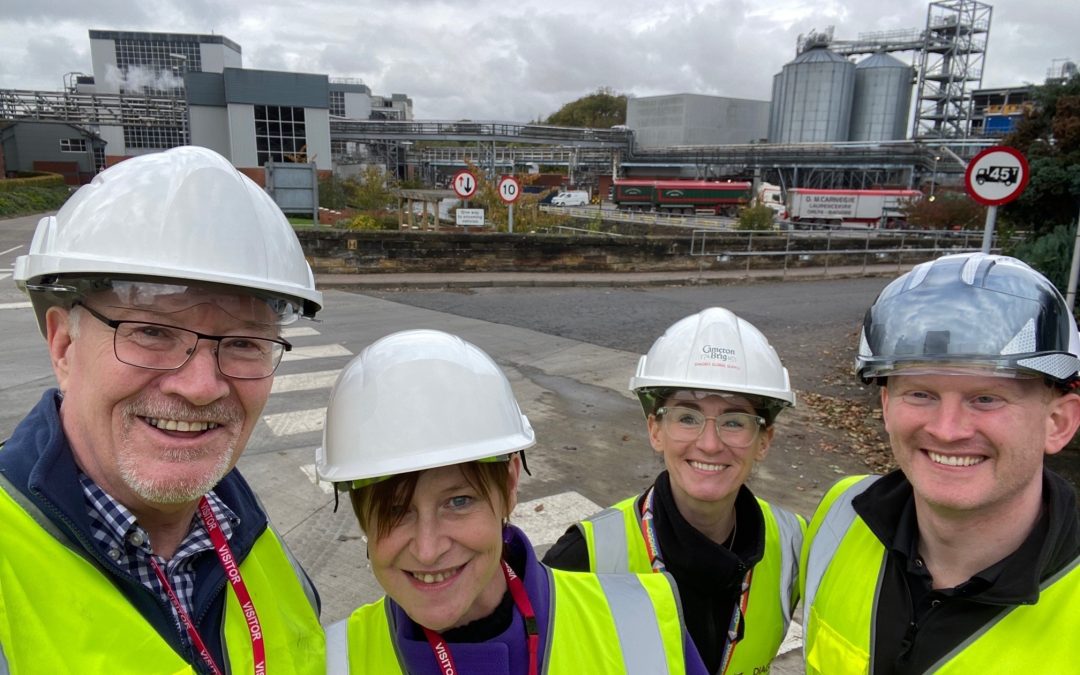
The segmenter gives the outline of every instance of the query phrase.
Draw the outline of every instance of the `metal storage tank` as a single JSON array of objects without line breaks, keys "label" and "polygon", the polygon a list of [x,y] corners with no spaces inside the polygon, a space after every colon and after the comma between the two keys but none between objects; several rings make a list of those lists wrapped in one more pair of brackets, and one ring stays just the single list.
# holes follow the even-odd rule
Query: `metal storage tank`
[{"label": "metal storage tank", "polygon": [[858,63],[855,69],[854,96],[852,106],[850,136],[850,141],[877,141],[902,140],[906,137],[914,74],[914,68],[883,52],[878,52]]},{"label": "metal storage tank", "polygon": [[776,143],[822,142],[842,142],[848,140],[854,85],[854,64],[824,47],[815,47],[805,51],[783,67],[781,72],[774,77],[772,108],[770,118],[770,141]]}]

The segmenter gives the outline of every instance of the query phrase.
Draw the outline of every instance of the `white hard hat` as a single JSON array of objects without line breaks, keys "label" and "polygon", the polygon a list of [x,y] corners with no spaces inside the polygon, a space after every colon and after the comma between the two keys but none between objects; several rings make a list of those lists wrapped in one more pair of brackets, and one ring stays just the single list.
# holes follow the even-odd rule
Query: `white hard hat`
[{"label": "white hard hat", "polygon": [[502,456],[534,445],[534,431],[519,407],[505,374],[485,352],[459,337],[435,330],[410,330],[388,335],[367,347],[343,369],[334,386],[327,409],[322,446],[316,452],[316,471],[322,480],[339,483],[376,478]]},{"label": "white hard hat", "polygon": [[646,415],[652,414],[669,391],[686,389],[735,393],[747,396],[770,424],[781,408],[795,405],[795,394],[791,386],[788,372],[767,339],[756,327],[723,308],[713,307],[677,321],[653,344],[648,353],[640,358],[636,373],[630,380],[629,388],[638,395]]},{"label": "white hard hat", "polygon": [[38,314],[39,327],[44,331],[43,314],[50,305],[72,301],[63,297],[64,280],[94,277],[170,280],[226,285],[267,297],[291,301],[306,316],[313,316],[322,306],[322,294],[315,289],[314,278],[294,230],[270,196],[218,154],[208,149],[188,146],[128,159],[98,174],[91,183],[79,189],[56,214],[39,220],[28,254],[16,258],[13,277],[18,287],[28,292]]}]

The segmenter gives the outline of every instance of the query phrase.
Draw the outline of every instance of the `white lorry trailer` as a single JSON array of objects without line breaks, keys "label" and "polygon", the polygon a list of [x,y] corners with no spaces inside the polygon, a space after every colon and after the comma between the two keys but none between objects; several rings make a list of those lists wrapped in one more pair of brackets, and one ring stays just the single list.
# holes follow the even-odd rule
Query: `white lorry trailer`
[{"label": "white lorry trailer", "polygon": [[904,222],[904,206],[921,198],[923,194],[916,190],[890,189],[838,190],[791,188],[788,193],[786,218],[795,224],[813,227],[838,227],[843,226],[888,227]]}]

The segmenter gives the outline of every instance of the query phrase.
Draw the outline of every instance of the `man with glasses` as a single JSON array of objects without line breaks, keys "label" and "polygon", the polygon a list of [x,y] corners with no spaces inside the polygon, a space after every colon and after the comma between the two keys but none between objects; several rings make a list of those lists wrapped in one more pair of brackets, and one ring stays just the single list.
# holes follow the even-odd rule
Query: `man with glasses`
[{"label": "man with glasses", "polygon": [[687,628],[710,673],[767,672],[784,637],[797,601],[798,556],[806,523],[801,517],[756,498],[745,484],[756,464],[765,458],[774,434],[774,421],[781,410],[796,403],[787,372],[772,346],[754,326],[723,308],[710,308],[674,323],[641,359],[630,385],[642,404],[652,448],[662,456],[666,469],[644,493],[625,500],[569,529],[544,557],[545,564],[562,569],[599,572],[669,571],[679,587]]},{"label": "man with glasses", "polygon": [[898,470],[884,475],[845,478],[826,494],[811,523],[803,556],[806,672],[826,675],[946,673],[1075,673],[1080,662],[1080,521],[1074,489],[1065,479],[1043,468],[1045,456],[1061,452],[1080,426],[1080,397],[1077,393],[1080,339],[1071,309],[1050,281],[1017,259],[980,253],[945,256],[919,265],[887,286],[866,313],[855,370],[862,381],[880,383],[882,415]]},{"label": "man with glasses", "polygon": [[221,157],[206,149],[186,147],[128,160],[99,174],[55,215],[41,219],[28,254],[17,259],[14,279],[29,294],[50,355],[59,388],[48,390],[0,450],[0,672],[213,673],[324,673],[325,660],[316,593],[235,466],[269,397],[273,375],[290,343],[281,338],[282,326],[319,311],[322,301],[293,230],[269,196]]}]

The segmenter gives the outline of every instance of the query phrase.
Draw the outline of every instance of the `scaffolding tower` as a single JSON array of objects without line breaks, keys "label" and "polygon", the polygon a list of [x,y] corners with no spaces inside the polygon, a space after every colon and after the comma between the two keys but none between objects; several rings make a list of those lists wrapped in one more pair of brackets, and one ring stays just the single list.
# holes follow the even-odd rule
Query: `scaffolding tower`
[{"label": "scaffolding tower", "polygon": [[912,134],[914,138],[966,138],[969,134],[972,111],[972,92],[980,88],[990,30],[992,6],[973,0],[942,0],[928,5],[927,20],[918,71],[917,95]]}]

